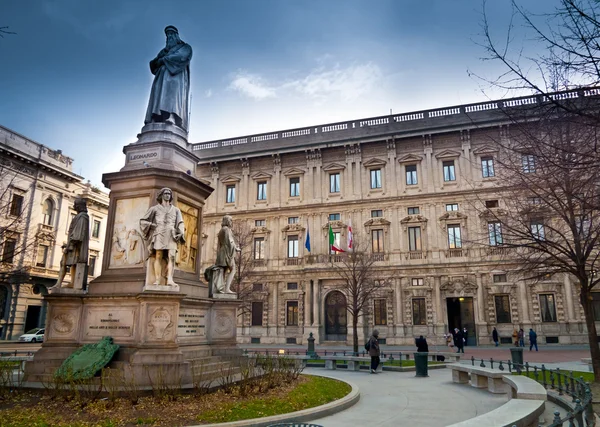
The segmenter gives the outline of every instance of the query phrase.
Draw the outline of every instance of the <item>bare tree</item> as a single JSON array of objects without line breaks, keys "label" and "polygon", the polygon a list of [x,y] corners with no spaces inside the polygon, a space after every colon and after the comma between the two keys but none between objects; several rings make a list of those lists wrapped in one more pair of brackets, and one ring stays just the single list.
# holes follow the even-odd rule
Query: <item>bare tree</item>
[{"label": "bare tree", "polygon": [[358,322],[359,318],[368,314],[371,300],[381,290],[390,286],[391,278],[388,272],[385,278],[376,263],[382,260],[383,253],[373,253],[370,249],[368,240],[359,235],[355,234],[353,240],[354,251],[331,255],[333,273],[342,282],[339,288],[346,296],[346,309],[352,320],[353,342],[353,353],[358,354]]},{"label": "bare tree", "polygon": [[12,35],[16,34],[16,33],[9,30],[9,26],[0,26],[0,38],[4,38],[4,35]]},{"label": "bare tree", "polygon": [[236,259],[236,266],[237,270],[235,275],[233,287],[238,297],[242,302],[238,311],[238,316],[248,313],[251,309],[251,303],[253,299],[253,284],[261,280],[260,276],[256,274],[255,269],[257,262],[254,258],[253,246],[254,236],[253,230],[246,221],[240,220],[233,223],[232,231],[236,242],[241,250]]}]

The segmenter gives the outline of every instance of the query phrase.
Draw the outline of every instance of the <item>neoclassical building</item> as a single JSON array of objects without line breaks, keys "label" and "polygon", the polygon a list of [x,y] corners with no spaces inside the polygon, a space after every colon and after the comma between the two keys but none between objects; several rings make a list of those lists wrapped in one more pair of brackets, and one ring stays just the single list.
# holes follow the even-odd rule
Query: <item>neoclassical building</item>
[{"label": "neoclassical building", "polygon": [[90,280],[100,272],[108,207],[108,195],[88,183],[82,182],[82,177],[72,172],[73,159],[66,156],[59,150],[53,150],[0,125],[0,228],[2,232],[0,244],[0,340],[16,340],[23,332],[45,325],[46,305],[43,297],[56,282],[62,253],[62,245],[67,244],[67,234],[71,218],[75,216],[73,202],[76,197],[86,198],[90,220],[90,249],[88,275]]},{"label": "neoclassical building", "polygon": [[[333,268],[339,258],[330,253],[328,234],[330,226],[337,242],[345,246],[350,223],[356,239],[361,238],[378,257],[372,274],[390,283],[370,300],[368,312],[359,322],[360,341],[375,327],[388,345],[414,344],[414,336],[425,335],[431,343],[443,344],[443,334],[454,327],[468,328],[470,345],[491,343],[492,328],[496,326],[503,341],[509,343],[514,329],[536,329],[540,343],[585,343],[587,339],[577,285],[568,277],[557,274],[532,283],[514,274],[516,259],[491,236],[489,212],[500,212],[507,207],[495,188],[495,139],[510,138],[510,125],[498,105],[527,105],[541,101],[533,97],[464,105],[272,132],[190,145],[190,149],[199,159],[196,175],[215,188],[204,209],[202,267],[214,263],[217,233],[224,213],[251,228],[253,267],[243,279],[252,286],[248,308],[238,318],[238,336],[241,343],[304,343],[311,331],[319,343],[352,343],[351,321],[343,308],[347,297]],[[595,96],[595,93],[581,92],[571,96]],[[310,253],[304,246],[310,232]]]}]

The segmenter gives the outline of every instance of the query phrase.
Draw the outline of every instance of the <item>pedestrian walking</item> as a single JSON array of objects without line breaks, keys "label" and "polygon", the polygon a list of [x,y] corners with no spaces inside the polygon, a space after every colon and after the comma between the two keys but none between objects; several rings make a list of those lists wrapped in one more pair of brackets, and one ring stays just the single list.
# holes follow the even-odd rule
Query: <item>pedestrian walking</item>
[{"label": "pedestrian walking", "polygon": [[496,347],[499,345],[499,339],[498,332],[496,328],[496,327],[493,328],[492,337]]},{"label": "pedestrian walking", "polygon": [[417,347],[417,352],[428,352],[428,344],[426,340],[423,336],[424,335],[420,335],[420,337],[415,340],[415,343]]},{"label": "pedestrian walking", "polygon": [[537,339],[537,335],[535,331],[531,328],[530,328],[529,332],[530,350],[530,352],[535,345],[535,349],[537,353],[538,350]]},{"label": "pedestrian walking", "polygon": [[522,347],[526,346],[525,345],[524,340],[524,330],[521,328],[518,333],[519,346]]},{"label": "pedestrian walking", "polygon": [[468,344],[468,331],[466,327],[464,327],[463,330],[463,340],[464,346],[467,346]]},{"label": "pedestrian walking", "polygon": [[462,332],[457,328],[455,328],[454,339],[454,343],[457,349],[457,353],[464,353],[464,340]]},{"label": "pedestrian walking", "polygon": [[365,346],[368,351],[371,358],[371,366],[370,370],[371,374],[375,374],[378,366],[380,362],[380,349],[378,339],[379,331],[375,329],[372,333],[372,335],[369,339],[366,346]]}]

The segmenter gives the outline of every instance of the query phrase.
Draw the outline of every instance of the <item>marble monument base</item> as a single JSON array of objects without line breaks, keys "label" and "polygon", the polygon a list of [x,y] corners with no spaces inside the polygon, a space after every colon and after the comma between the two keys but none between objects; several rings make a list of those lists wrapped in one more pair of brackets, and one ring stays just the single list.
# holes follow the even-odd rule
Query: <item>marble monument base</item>
[{"label": "marble monument base", "polygon": [[160,383],[175,386],[194,383],[194,367],[208,362],[218,374],[224,356],[242,356],[236,345],[236,314],[240,300],[208,298],[187,298],[182,293],[145,291],[137,294],[105,295],[75,294],[62,292],[46,296],[48,310],[45,340],[42,347],[35,355],[33,361],[26,363],[25,381],[50,383],[53,373],[69,355],[82,345],[98,342],[102,337],[109,336],[121,347],[108,367],[122,371],[125,376],[139,386],[155,386]]}]

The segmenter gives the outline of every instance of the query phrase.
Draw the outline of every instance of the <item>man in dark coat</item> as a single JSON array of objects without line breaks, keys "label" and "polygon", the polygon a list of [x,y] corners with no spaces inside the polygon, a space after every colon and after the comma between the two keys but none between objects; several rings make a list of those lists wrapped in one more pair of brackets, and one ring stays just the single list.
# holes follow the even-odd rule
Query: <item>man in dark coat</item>
[{"label": "man in dark coat", "polygon": [[415,341],[417,348],[417,352],[428,352],[428,344],[425,338],[421,335],[420,336],[420,337],[415,340]]},{"label": "man in dark coat", "polygon": [[462,332],[457,328],[455,328],[454,339],[455,346],[457,347],[457,353],[464,353],[464,338]]},{"label": "man in dark coat", "polygon": [[379,331],[374,329],[372,335],[369,339],[368,344],[368,348],[369,354],[371,358],[371,365],[370,370],[371,374],[375,374],[378,366],[380,362],[380,349],[378,339]]},{"label": "man in dark coat", "polygon": [[530,352],[535,345],[536,353],[538,350],[537,339],[537,335],[535,331],[531,328],[530,328],[529,332],[530,348]]},{"label": "man in dark coat", "polygon": [[496,328],[496,327],[493,328],[492,337],[496,347],[499,345],[499,339],[498,332]]}]

